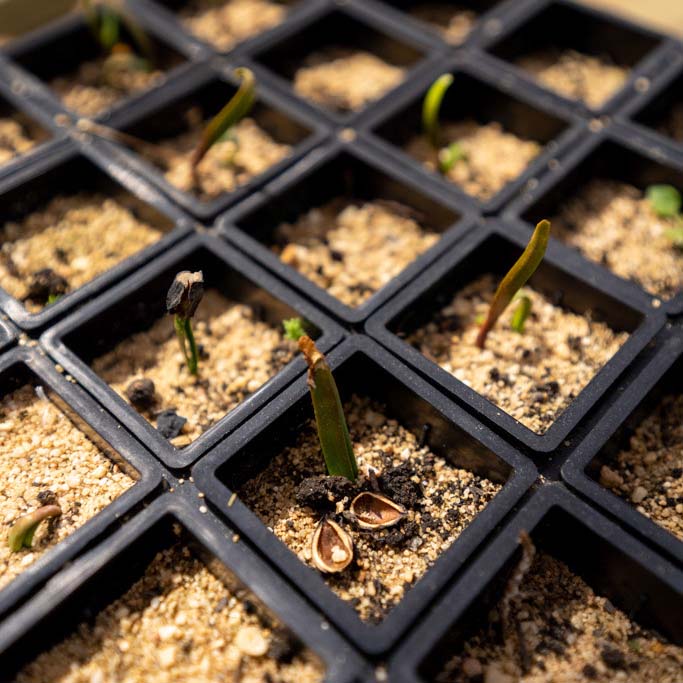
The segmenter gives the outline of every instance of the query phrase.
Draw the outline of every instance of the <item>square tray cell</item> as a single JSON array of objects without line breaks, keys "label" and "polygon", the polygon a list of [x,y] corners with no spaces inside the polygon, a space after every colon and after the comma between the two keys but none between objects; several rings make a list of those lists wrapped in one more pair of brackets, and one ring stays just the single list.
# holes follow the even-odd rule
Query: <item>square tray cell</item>
[{"label": "square tray cell", "polygon": [[[205,65],[198,65],[154,97],[149,98],[135,110],[112,118],[110,125],[152,145],[146,149],[140,147],[136,150],[101,139],[97,142],[156,185],[177,203],[199,218],[208,221],[267,182],[311,149],[326,135],[327,131],[292,103],[276,95],[257,78],[257,100],[249,115],[236,126],[237,137],[241,140],[236,152],[233,148],[217,145],[207,154],[199,168],[201,188],[198,192],[192,179],[190,157],[207,122],[221,110],[237,90],[238,82],[228,67],[221,66],[217,72]],[[233,154],[235,163],[225,164],[221,155],[228,157]]]},{"label": "square tray cell", "polygon": [[576,253],[610,271],[634,290],[659,299],[653,304],[658,306],[662,303],[667,312],[676,313],[683,310],[683,256],[667,235],[667,230],[676,226],[672,219],[658,218],[646,198],[646,189],[653,184],[670,184],[683,191],[683,163],[675,156],[637,141],[632,130],[621,128],[602,135],[591,136],[569,153],[553,173],[547,175],[508,207],[506,215],[521,219],[530,227],[542,218],[549,218],[554,226],[553,237],[567,246],[567,258],[576,260]]},{"label": "square tray cell", "polygon": [[[72,13],[14,41],[6,49],[7,54],[20,66],[44,84],[45,105],[57,111],[63,109],[80,116],[92,118],[106,118],[110,112],[123,108],[142,95],[156,89],[175,73],[179,71],[183,63],[183,57],[167,45],[162,35],[156,34],[154,27],[141,22],[136,15],[140,28],[147,33],[152,43],[153,55],[145,59],[154,59],[154,66],[148,71],[137,70],[133,79],[122,76],[113,67],[108,70],[112,74],[103,80],[104,61],[106,57],[82,15]],[[124,26],[123,38],[132,39]]]},{"label": "square tray cell", "polygon": [[472,219],[454,202],[446,201],[428,188],[421,186],[404,173],[378,160],[360,143],[347,146],[336,144],[327,149],[316,150],[294,167],[229,213],[219,224],[228,239],[344,321],[358,323],[389,298],[447,247],[468,232]]},{"label": "square tray cell", "polygon": [[[368,593],[358,565],[353,565],[330,582],[297,555],[305,552],[317,517],[293,501],[293,489],[306,475],[323,473],[324,465],[316,452],[314,462],[305,461],[307,439],[315,439],[311,421],[313,411],[305,377],[299,380],[231,438],[220,444],[193,468],[193,478],[208,500],[246,536],[365,653],[380,654],[392,647],[444,584],[463,564],[537,477],[534,466],[366,337],[354,336],[328,356],[343,401],[352,403],[346,408],[357,453],[363,453],[364,462],[377,468],[377,476],[386,493],[404,501],[410,510],[422,509],[422,528],[408,520],[393,533],[371,542],[361,539],[354,528],[347,525],[348,533],[355,534],[356,556],[373,588]],[[389,479],[405,471],[407,461],[423,480],[425,500],[406,500],[407,488]],[[409,555],[381,548],[413,540]],[[417,557],[410,577],[398,557]],[[258,487],[272,488],[266,513]],[[384,453],[382,464],[373,463],[377,453]],[[293,457],[291,466],[281,462],[282,457]],[[297,454],[282,455],[291,447]],[[302,551],[294,549],[302,541]],[[467,492],[461,489],[467,479]]]},{"label": "square tray cell", "polygon": [[[561,108],[552,106],[515,88],[515,83],[493,76],[480,67],[465,63],[460,57],[414,81],[367,125],[372,141],[395,162],[408,166],[411,171],[432,182],[439,191],[465,200],[484,213],[495,213],[534,176],[545,171],[549,161],[560,153],[567,141],[574,138],[578,132],[572,125],[578,123],[572,114]],[[427,141],[422,128],[422,104],[427,91],[437,77],[450,71],[455,79],[445,95],[440,108],[440,128],[444,143],[459,142],[465,154],[446,176],[437,170],[437,151]]]},{"label": "square tray cell", "polygon": [[[495,285],[516,261],[529,237],[512,224],[492,223],[471,233],[366,323],[368,333],[423,374],[515,440],[538,452],[549,453],[558,447],[664,324],[664,315],[651,309],[640,297],[630,297],[595,274],[566,266],[551,243],[545,258],[526,288],[538,316],[527,323],[527,332],[519,337],[506,327],[505,317],[497,323],[501,336],[482,352],[474,347],[477,315],[485,313]],[[434,361],[440,358],[443,366],[452,366],[452,373]]]},{"label": "square tray cell", "polygon": [[[153,445],[155,454],[169,467],[186,467],[302,373],[306,365],[293,346],[282,341],[282,320],[302,316],[325,350],[332,348],[341,338],[341,329],[285,286],[220,240],[208,237],[194,237],[184,242],[48,331],[43,339],[52,356],[143,442]],[[202,270],[207,292],[199,307],[194,326],[198,344],[202,346],[198,378],[192,379],[186,372],[165,303],[167,291],[177,272]],[[145,377],[152,380],[156,388],[148,406],[136,410],[123,395],[131,381]],[[158,413],[173,411],[186,420],[185,431],[171,430]],[[256,354],[253,347],[258,341],[262,347]]]},{"label": "square tray cell", "polygon": [[269,78],[303,102],[340,124],[351,124],[366,112],[379,107],[378,103],[391,92],[410,79],[423,62],[426,50],[423,44],[390,24],[380,21],[350,5],[333,9],[323,6],[317,16],[309,17],[302,25],[259,46],[251,55],[256,63],[267,68]]},{"label": "square tray cell", "polygon": [[[197,511],[197,490],[187,483],[162,496],[107,540],[60,574],[23,609],[12,615],[0,628],[0,654],[5,675],[13,675],[28,665],[19,680],[53,680],[64,671],[63,648],[69,647],[68,666],[79,664],[94,678],[115,664],[117,669],[150,681],[158,671],[184,672],[182,680],[204,680],[237,670],[261,681],[260,675],[325,683],[356,683],[365,666],[325,621],[300,599],[245,543],[203,508],[203,514]],[[123,655],[126,640],[129,653],[139,650],[135,658]],[[130,614],[142,616],[131,628]],[[97,636],[114,632],[115,639]],[[222,637],[223,645],[214,645]]]},{"label": "square tray cell", "polygon": [[628,98],[648,85],[647,76],[655,75],[666,62],[667,43],[665,37],[619,18],[565,0],[543,0],[527,4],[526,10],[519,13],[487,50],[524,81],[584,111],[611,113]]},{"label": "square tray cell", "polygon": [[3,206],[3,218],[0,224],[0,250],[3,254],[0,305],[15,323],[25,330],[42,329],[72,307],[117,280],[190,232],[191,223],[155,190],[108,159],[96,160],[79,152],[70,144],[61,146],[0,182],[0,200]]},{"label": "square tray cell", "polygon": [[[679,672],[677,661],[683,642],[683,574],[558,485],[551,485],[538,492],[471,568],[449,590],[421,626],[403,644],[395,658],[388,679],[397,683],[420,683],[437,680],[468,681],[454,657],[475,647],[475,638],[485,645],[481,654],[492,653],[491,661],[473,655],[465,666],[493,670],[487,679],[501,670],[493,664],[505,659],[500,620],[500,602],[513,572],[520,565],[519,533],[528,532],[536,551],[531,571],[522,575],[519,594],[512,599],[508,638],[514,648],[518,643],[518,632],[528,639],[529,649],[515,647],[516,665],[523,661],[530,670],[540,674],[543,661],[549,666],[546,675],[556,674],[556,681],[578,676],[577,680],[606,677],[616,680],[620,670],[627,676],[647,673],[658,681],[675,681]],[[450,677],[436,678],[450,660],[453,669]],[[517,630],[524,609],[529,623]],[[568,660],[578,669],[569,672]],[[553,603],[543,605],[544,596]],[[565,667],[556,672],[549,667]]]},{"label": "square tray cell", "polygon": [[[93,402],[85,392],[60,375],[41,350],[20,347],[0,356],[0,386],[3,442],[2,453],[5,486],[3,490],[3,574],[0,593],[0,616],[13,609],[57,571],[74,558],[89,544],[114,528],[161,484],[160,469],[151,455]],[[4,537],[13,521],[28,511],[49,503],[54,498],[63,509],[64,521],[58,522],[52,536],[39,529],[32,549],[19,551],[24,557],[16,556],[19,566],[8,553]],[[15,423],[18,414],[23,424],[30,424],[33,431],[29,434]],[[37,452],[31,453],[33,444],[19,441],[22,434],[35,440]],[[65,445],[74,449],[67,467],[63,452]],[[20,497],[15,506],[10,497],[20,489]]]},{"label": "square tray cell", "polygon": [[683,404],[683,387],[680,380],[683,363],[683,337],[680,326],[675,326],[667,339],[648,361],[640,365],[631,375],[629,384],[570,455],[562,470],[562,476],[569,485],[627,525],[647,542],[683,566],[683,492],[681,488],[683,473],[678,416]]}]

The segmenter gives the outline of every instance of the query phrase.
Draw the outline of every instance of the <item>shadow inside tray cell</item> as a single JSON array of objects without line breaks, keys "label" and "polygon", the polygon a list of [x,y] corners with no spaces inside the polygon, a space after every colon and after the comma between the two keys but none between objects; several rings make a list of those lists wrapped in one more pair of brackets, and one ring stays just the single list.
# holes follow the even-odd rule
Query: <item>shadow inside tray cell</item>
[{"label": "shadow inside tray cell", "polygon": [[67,108],[83,116],[98,116],[128,98],[154,88],[163,82],[166,73],[183,62],[183,57],[151,33],[147,35],[150,45],[149,54],[142,54],[143,47],[135,47],[136,41],[123,23],[121,31],[122,43],[134,49],[130,52],[121,50],[106,54],[84,19],[75,17],[68,22],[62,20],[62,27],[37,39],[21,41],[9,47],[9,51],[13,59],[26,69],[46,83]]},{"label": "shadow inside tray cell", "polygon": [[358,111],[396,87],[405,79],[407,73],[423,56],[418,50],[355,19],[342,11],[333,11],[294,34],[279,41],[273,46],[257,54],[256,60],[290,82],[296,93],[309,101],[337,113],[348,113]]},{"label": "shadow inside tray cell", "polygon": [[[198,248],[137,286],[119,300],[78,323],[63,336],[63,344],[128,403],[136,403],[137,411],[178,449],[187,446],[268,382],[296,357],[296,346],[283,338],[282,320],[298,316],[296,311],[229,266],[209,250]],[[205,292],[192,324],[199,351],[199,376],[192,376],[188,371],[174,330],[173,319],[166,313],[166,295],[176,273],[184,270],[204,272]],[[144,379],[154,383],[142,398],[131,389],[132,382]],[[309,324],[309,333],[317,338],[321,331]]]},{"label": "shadow inside tray cell", "polygon": [[412,187],[391,177],[378,168],[349,153],[339,153],[269,199],[262,205],[236,221],[237,227],[275,253],[281,261],[347,305],[358,306],[387,284],[422,253],[436,244],[440,236],[460,219],[459,215]]},{"label": "shadow inside tray cell", "polygon": [[[337,495],[344,510],[359,491],[371,489],[368,467],[373,468],[381,491],[409,511],[400,526],[360,533],[345,512],[333,516],[354,539],[356,560],[341,574],[323,577],[331,590],[342,600],[352,605],[362,620],[373,625],[381,622],[479,514],[483,512],[514,473],[511,466],[451,420],[369,356],[358,352],[334,369],[359,467],[359,479]],[[306,477],[325,474],[312,419],[311,401],[307,393],[284,410],[217,469],[216,476],[275,535],[266,539],[276,557],[281,542],[310,566],[309,546],[314,529],[324,511],[307,493]]]},{"label": "shadow inside tray cell", "polygon": [[132,540],[128,545],[32,628],[5,659],[11,671],[19,671],[16,680],[25,683],[59,680],[63,675],[80,675],[89,680],[98,680],[115,666],[118,675],[133,675],[143,680],[153,680],[162,671],[172,670],[176,680],[195,680],[219,677],[235,672],[244,678],[284,680],[296,672],[306,680],[323,681],[325,665],[268,610],[174,515],[167,515]]},{"label": "shadow inside tray cell", "polygon": [[[649,569],[594,533],[588,526],[560,508],[552,508],[533,531],[531,538],[535,552],[529,572],[522,571],[517,593],[508,587],[514,571],[519,572],[521,550],[515,551],[419,667],[420,680],[444,683],[465,683],[471,680],[466,673],[478,670],[487,679],[497,674],[516,678],[522,675],[552,676],[560,680],[575,676],[588,680],[605,677],[637,676],[643,680],[674,681],[680,670],[680,659],[683,654],[683,625],[679,618],[682,602],[681,595],[652,574]],[[503,602],[504,594],[509,595],[509,617],[505,620]]]},{"label": "shadow inside tray cell", "polygon": [[521,335],[512,329],[510,322],[515,306],[510,306],[490,333],[485,351],[480,350],[475,343],[481,320],[485,317],[497,284],[521,253],[521,249],[498,234],[485,240],[388,323],[387,328],[421,353],[432,368],[436,365],[536,433],[544,434],[643,322],[643,314],[544,260],[523,291],[531,300],[531,314]]},{"label": "shadow inside tray cell", "polygon": [[[422,102],[427,89],[375,128],[376,134],[402,151],[415,162],[483,202],[491,199],[510,183],[515,181],[544,149],[549,144],[569,127],[566,121],[504,93],[466,73],[453,72],[454,81],[445,94],[440,111],[440,142],[434,147],[428,140],[422,128]],[[439,172],[439,151],[452,143],[457,143],[462,151],[461,156],[446,173]]]},{"label": "shadow inside tray cell", "polygon": [[494,55],[523,69],[542,86],[572,100],[578,100],[594,109],[602,108],[625,84],[631,70],[661,43],[653,36],[622,24],[616,19],[602,18],[580,8],[557,2],[551,3],[510,34],[495,44],[490,50]]},{"label": "shadow inside tray cell", "polygon": [[32,174],[22,183],[14,183],[0,192],[3,206],[3,216],[0,225],[0,280],[6,293],[22,303],[29,312],[36,313],[118,265],[144,248],[155,243],[174,228],[173,221],[125,189],[85,157],[74,155]]},{"label": "shadow inside tray cell", "polygon": [[680,75],[647,105],[633,117],[635,121],[648,127],[669,138],[677,144],[683,145],[683,75]]},{"label": "shadow inside tray cell", "polygon": [[272,106],[258,100],[250,113],[234,127],[232,136],[213,145],[197,168],[197,178],[192,170],[191,158],[207,122],[219,112],[232,98],[238,88],[228,82],[216,78],[125,127],[126,132],[155,146],[136,150],[164,176],[164,181],[184,192],[203,201],[210,201],[235,190],[261,175],[290,155],[294,147],[301,143],[311,134],[310,130]]},{"label": "shadow inside tray cell", "polygon": [[658,216],[646,196],[648,186],[667,183],[683,191],[683,172],[675,166],[656,161],[614,141],[606,141],[589,153],[587,157],[568,169],[561,179],[542,194],[520,216],[531,225],[543,218],[550,218],[553,225],[553,236],[581,252],[585,257],[606,267],[619,276],[634,282],[653,295],[666,299],[677,296],[683,284],[683,253],[676,245],[669,231],[676,227],[676,219]]}]

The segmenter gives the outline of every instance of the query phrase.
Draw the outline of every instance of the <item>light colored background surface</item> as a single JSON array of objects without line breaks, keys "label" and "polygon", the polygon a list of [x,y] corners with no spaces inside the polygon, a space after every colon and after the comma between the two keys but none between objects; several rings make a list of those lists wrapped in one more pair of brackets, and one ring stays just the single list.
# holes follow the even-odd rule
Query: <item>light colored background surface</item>
[{"label": "light colored background surface", "polygon": [[683,37],[683,0],[583,0],[584,4],[617,12],[636,21],[647,24],[657,29]]}]

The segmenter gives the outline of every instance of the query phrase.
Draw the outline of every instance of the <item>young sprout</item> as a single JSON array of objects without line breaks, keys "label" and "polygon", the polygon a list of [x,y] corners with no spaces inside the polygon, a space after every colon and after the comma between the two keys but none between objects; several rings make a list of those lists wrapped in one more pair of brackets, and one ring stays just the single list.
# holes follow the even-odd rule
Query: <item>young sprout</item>
[{"label": "young sprout", "polygon": [[166,304],[168,313],[174,315],[174,324],[176,332],[189,372],[194,375],[198,375],[198,351],[191,325],[191,319],[195,313],[204,293],[204,283],[202,271],[193,272],[183,271],[177,274],[167,293]]},{"label": "young sprout", "polygon": [[683,198],[680,192],[674,187],[669,185],[661,184],[648,187],[646,191],[646,197],[655,213],[660,217],[665,218],[671,218],[674,222],[674,227],[666,231],[666,235],[673,243],[677,247],[683,247],[683,217],[681,210],[683,203]]},{"label": "young sprout", "polygon": [[503,278],[497,289],[485,320],[480,329],[476,342],[480,350],[484,348],[487,336],[499,318],[511,302],[519,290],[523,287],[539,266],[546,252],[551,226],[549,221],[543,219],[536,227],[532,236],[522,255]]},{"label": "young sprout", "polygon": [[144,56],[149,62],[138,60],[140,68],[149,69],[150,64],[154,61],[154,51],[151,41],[145,32],[125,7],[121,0],[80,0],[86,21],[90,27],[93,34],[105,52],[112,54],[116,52],[130,52],[130,48],[126,43],[122,34],[122,29],[125,28],[133,41],[134,47],[138,54]]},{"label": "young sprout", "polygon": [[297,342],[308,366],[308,383],[313,405],[319,439],[325,461],[328,474],[343,476],[354,482],[359,472],[337,386],[330,368],[323,354],[318,350],[313,341],[306,333],[301,319],[291,319],[283,322],[286,337]]},{"label": "young sprout", "polygon": [[62,513],[61,508],[57,505],[52,504],[41,507],[36,510],[21,517],[15,522],[10,530],[8,537],[8,544],[11,552],[18,552],[24,547],[29,548],[32,546],[33,538],[37,529],[41,522],[49,518],[57,517]]},{"label": "young sprout", "polygon": [[466,158],[466,153],[461,144],[457,142],[453,142],[439,151],[438,155],[439,169],[442,174],[446,174],[454,167],[457,162]]},{"label": "young sprout", "polygon": [[453,82],[453,77],[449,72],[438,77],[430,87],[423,101],[422,116],[422,120],[423,130],[429,141],[433,147],[438,148],[440,143],[439,116],[442,101],[446,92]]},{"label": "young sprout", "polygon": [[531,312],[532,306],[531,299],[526,295],[521,295],[518,297],[519,302],[513,313],[511,324],[511,328],[522,335],[524,333],[525,323]]},{"label": "young sprout", "polygon": [[236,68],[234,74],[242,80],[236,93],[217,115],[209,122],[202,133],[200,140],[192,155],[191,163],[193,171],[196,175],[196,169],[205,155],[214,144],[226,136],[230,136],[232,128],[238,124],[240,120],[249,113],[255,100],[256,90],[255,76],[251,70],[245,67]]}]

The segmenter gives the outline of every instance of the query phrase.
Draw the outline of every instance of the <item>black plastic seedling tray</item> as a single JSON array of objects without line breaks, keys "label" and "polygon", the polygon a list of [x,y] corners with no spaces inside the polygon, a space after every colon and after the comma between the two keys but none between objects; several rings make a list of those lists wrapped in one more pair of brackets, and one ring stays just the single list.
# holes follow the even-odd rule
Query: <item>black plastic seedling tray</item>
[{"label": "black plastic seedling tray", "polygon": [[[364,122],[360,129],[369,144],[376,148],[390,163],[403,165],[413,173],[431,184],[445,196],[451,195],[469,203],[477,211],[487,214],[496,213],[533,178],[544,173],[548,167],[554,165],[566,149],[575,144],[582,131],[582,120],[567,107],[543,97],[506,74],[491,68],[476,54],[461,52],[441,61],[415,78]],[[538,142],[543,149],[520,174],[488,199],[481,199],[469,194],[457,185],[439,174],[428,169],[418,160],[409,155],[403,148],[410,139],[422,131],[421,115],[424,96],[435,79],[448,71],[455,79],[443,98],[440,117],[445,121],[471,119],[481,124],[497,122],[506,130],[522,138]]]},{"label": "black plastic seedling tray", "polygon": [[136,481],[131,487],[65,539],[46,552],[0,591],[0,617],[7,615],[48,579],[90,545],[118,526],[161,486],[161,469],[149,452],[127,433],[80,388],[67,380],[39,348],[18,347],[0,356],[0,395],[5,395],[27,384],[42,387],[47,397],[114,462]]},{"label": "black plastic seedling tray", "polygon": [[133,201],[133,207],[139,215],[167,232],[157,242],[139,251],[80,287],[66,294],[53,303],[34,313],[29,312],[22,303],[0,287],[0,306],[20,328],[30,331],[40,331],[76,305],[85,301],[139,267],[192,231],[192,221],[187,217],[150,185],[110,159],[79,149],[72,143],[57,146],[52,152],[21,166],[11,175],[0,180],[0,200],[5,221],[22,220],[46,205],[51,199],[60,194],[70,195],[85,192],[99,192],[113,197],[122,194]]},{"label": "black plastic seedling tray", "polygon": [[[246,183],[211,199],[204,200],[171,184],[158,167],[134,151],[120,144],[97,137],[94,142],[107,154],[118,159],[154,184],[176,203],[201,220],[208,222],[239,200],[247,196],[284,170],[325,138],[329,132],[324,122],[317,120],[294,102],[278,94],[258,79],[257,101],[249,115],[277,141],[291,146],[291,153],[286,157]],[[238,85],[232,69],[245,63],[241,61],[231,66],[217,59],[209,63],[195,64],[172,82],[141,99],[133,106],[113,114],[108,121],[108,125],[149,142],[163,142],[164,138],[173,137],[187,130],[186,115],[190,109],[198,107],[206,118],[213,116],[225,105],[237,90]]]},{"label": "black plastic seedling tray", "polygon": [[[470,208],[439,194],[426,183],[420,183],[404,171],[380,160],[358,142],[346,143],[339,141],[326,147],[316,149],[296,165],[236,207],[218,221],[219,229],[227,239],[327,310],[336,318],[350,325],[361,322],[426,267],[440,254],[473,228],[474,216],[468,213]],[[310,210],[338,198],[348,198],[349,202],[381,200],[397,202],[413,210],[424,227],[442,234],[440,240],[427,251],[419,255],[383,287],[355,308],[344,303],[284,262],[271,248],[274,243],[273,230],[283,222],[293,222]]]},{"label": "black plastic seedling tray", "polygon": [[379,624],[373,625],[362,621],[354,609],[335,595],[317,572],[308,567],[275,536],[238,497],[229,505],[233,491],[260,471],[269,461],[294,440],[302,425],[312,418],[312,410],[306,379],[301,378],[273,401],[257,416],[219,445],[193,468],[193,479],[215,508],[256,545],[359,649],[373,656],[383,653],[395,645],[448,579],[464,564],[536,479],[536,469],[532,463],[440,394],[367,337],[352,336],[328,356],[343,398],[355,394],[367,396],[386,405],[388,413],[418,435],[429,425],[428,444],[436,451],[458,466],[477,472],[504,486],[487,506]]},{"label": "black plastic seedling tray", "polygon": [[502,277],[519,256],[528,241],[528,234],[517,225],[492,221],[474,230],[366,323],[368,333],[426,377],[514,440],[537,452],[550,453],[558,447],[663,326],[665,318],[661,312],[652,308],[645,297],[636,295],[627,287],[618,288],[596,269],[569,267],[554,243],[550,244],[544,261],[530,281],[532,286],[561,301],[562,306],[579,313],[590,309],[614,329],[629,332],[629,338],[564,411],[542,435],[532,431],[409,345],[402,337],[429,321],[436,311],[448,303],[453,294],[480,275],[492,272]]},{"label": "black plastic seedling tray", "polygon": [[490,609],[500,597],[507,578],[520,557],[518,538],[521,531],[528,532],[537,548],[563,562],[598,594],[607,597],[611,603],[644,627],[653,629],[674,643],[683,644],[683,573],[625,533],[616,525],[570,494],[560,484],[551,484],[539,491],[459,580],[450,587],[440,603],[402,645],[393,662],[388,678],[394,683],[421,683],[433,680],[447,660],[451,652],[485,621]]},{"label": "black plastic seedling tray", "polygon": [[9,322],[0,317],[0,351],[4,350],[15,342],[16,338],[16,332]]},{"label": "black plastic seedling tray", "polygon": [[[373,112],[378,110],[408,83],[428,66],[433,59],[434,41],[428,36],[422,36],[396,23],[386,21],[374,13],[365,10],[362,2],[321,2],[303,17],[253,43],[244,53],[253,64],[259,78],[295,99],[313,113],[339,126],[355,126]],[[357,111],[343,111],[322,106],[296,93],[293,86],[294,74],[308,56],[318,50],[333,46],[364,49],[392,65],[402,67],[406,72],[404,81],[386,94]]]},{"label": "black plastic seedling tray", "polygon": [[320,615],[284,585],[283,580],[272,570],[227,527],[198,503],[197,490],[188,482],[164,494],[109,538],[88,552],[72,565],[57,575],[28,603],[12,615],[0,628],[0,658],[3,663],[3,680],[9,680],[25,664],[66,637],[83,621],[89,621],[108,604],[123,594],[143,573],[156,554],[178,542],[182,543],[231,589],[252,602],[254,608],[272,623],[273,617],[290,629],[301,642],[320,658],[326,669],[325,683],[358,683],[365,671],[366,665]]},{"label": "black plastic seedling tray", "polygon": [[[633,97],[649,88],[651,80],[656,79],[670,61],[673,41],[664,35],[619,17],[571,0],[533,0],[520,4],[519,11],[509,16],[499,31],[481,43],[496,69],[506,72],[548,99],[560,102],[587,116],[611,114]],[[622,87],[598,108],[593,109],[581,101],[568,99],[541,84],[528,72],[515,64],[515,60],[534,51],[554,47],[573,50],[599,57],[605,55],[618,65],[628,68],[628,78]]]},{"label": "black plastic seedling tray", "polygon": [[[538,220],[555,216],[568,201],[578,194],[582,188],[595,178],[599,178],[627,183],[644,192],[649,185],[660,183],[683,187],[683,157],[671,151],[640,138],[632,128],[620,124],[602,132],[590,134],[566,155],[559,166],[544,176],[532,187],[528,188],[504,210],[504,217],[524,223],[528,235]],[[666,301],[655,301],[656,297],[646,291],[638,284],[619,277],[595,262],[589,262],[574,249],[554,240],[564,262],[582,268],[581,263],[600,268],[606,277],[622,290],[631,289],[634,296],[640,294],[653,300],[653,304],[672,315],[683,313],[683,291]]]},{"label": "black plastic seedling tray", "polygon": [[599,483],[600,469],[606,458],[627,447],[632,434],[642,421],[651,414],[661,399],[666,395],[681,393],[681,368],[683,364],[683,337],[679,326],[666,339],[650,360],[637,370],[629,385],[602,415],[600,420],[574,450],[562,468],[562,476],[569,486],[620,521],[646,542],[653,546],[683,567],[683,542],[654,521],[639,512],[631,502],[621,498]]},{"label": "black plastic seedling tray", "polygon": [[133,334],[148,328],[159,319],[166,316],[165,299],[167,291],[176,273],[183,270],[203,270],[206,287],[215,287],[229,298],[250,305],[261,312],[261,317],[279,328],[284,319],[299,316],[309,323],[321,349],[326,352],[341,340],[343,332],[336,324],[287,287],[221,240],[207,235],[197,235],[186,240],[137,272],[120,284],[85,306],[48,331],[42,340],[49,353],[108,410],[150,448],[165,465],[172,468],[180,468],[188,466],[276,395],[304,371],[306,363],[298,356],[247,399],[185,448],[177,449],[90,368],[90,362]]}]

